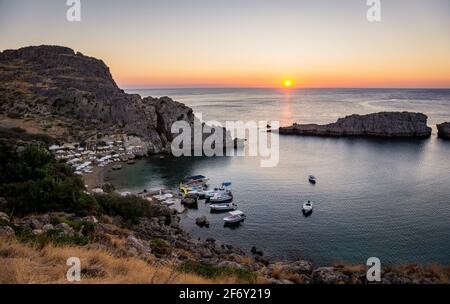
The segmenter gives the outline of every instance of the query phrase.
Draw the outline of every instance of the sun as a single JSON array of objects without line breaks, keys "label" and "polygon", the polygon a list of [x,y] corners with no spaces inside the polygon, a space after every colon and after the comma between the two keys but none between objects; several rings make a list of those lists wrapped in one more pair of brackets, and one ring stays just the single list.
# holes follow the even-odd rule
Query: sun
[{"label": "sun", "polygon": [[293,81],[291,79],[287,79],[283,81],[283,86],[287,88],[289,88],[293,86]]}]

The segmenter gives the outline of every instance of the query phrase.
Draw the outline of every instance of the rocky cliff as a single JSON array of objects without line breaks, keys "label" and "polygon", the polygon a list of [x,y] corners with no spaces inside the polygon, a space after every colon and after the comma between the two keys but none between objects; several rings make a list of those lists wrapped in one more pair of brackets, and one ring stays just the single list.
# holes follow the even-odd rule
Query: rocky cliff
[{"label": "rocky cliff", "polygon": [[[68,129],[70,134],[77,134],[80,140],[104,134],[115,134],[119,133],[136,135],[143,140],[150,153],[169,152],[172,137],[170,129],[173,122],[183,119],[193,125],[195,119],[192,109],[167,97],[157,98],[142,98],[138,95],[127,94],[117,86],[111,75],[110,70],[103,61],[77,53],[68,48],[56,46],[35,46],[12,50],[7,50],[0,53],[0,114],[13,118],[35,118],[41,121],[55,121],[60,127]],[[67,133],[64,139],[67,140]]]},{"label": "rocky cliff", "polygon": [[412,137],[427,137],[431,136],[432,129],[427,126],[427,116],[421,113],[399,112],[383,112],[365,115],[352,115],[340,119],[335,123],[325,125],[309,124],[295,124],[289,127],[283,127],[279,129],[280,134],[308,135],[315,136],[356,136],[379,137],[399,138]]},{"label": "rocky cliff", "polygon": [[438,124],[437,127],[438,131],[438,135],[440,138],[449,139],[450,139],[450,122],[444,122],[446,123]]}]

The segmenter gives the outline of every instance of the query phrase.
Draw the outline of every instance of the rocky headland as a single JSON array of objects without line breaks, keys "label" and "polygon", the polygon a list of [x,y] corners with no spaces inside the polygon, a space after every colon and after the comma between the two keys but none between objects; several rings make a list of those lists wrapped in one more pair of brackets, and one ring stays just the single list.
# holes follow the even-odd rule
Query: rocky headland
[{"label": "rocky headland", "polygon": [[[57,46],[33,46],[14,50],[6,50],[0,53],[0,115],[10,120],[18,119],[26,125],[34,121],[33,128],[42,130],[63,142],[75,141],[79,142],[93,141],[104,136],[119,134],[132,135],[140,138],[149,153],[162,153],[170,151],[170,143],[176,134],[171,134],[171,126],[176,121],[186,121],[192,126],[197,122],[192,109],[167,97],[157,98],[143,98],[135,94],[128,94],[118,87],[113,78],[107,65],[101,60],[86,56],[69,48]],[[224,144],[228,144],[232,140],[224,129]]]},{"label": "rocky headland", "polygon": [[294,124],[288,127],[281,127],[279,130],[280,134],[287,134],[307,136],[318,136],[341,137],[349,136],[374,137],[399,138],[423,138],[430,137],[432,132],[431,128],[427,126],[427,116],[421,113],[401,112],[382,112],[365,115],[351,115],[344,118],[340,118],[337,122],[325,125],[309,124]]},{"label": "rocky headland", "polygon": [[437,126],[438,132],[438,136],[441,138],[446,139],[450,139],[450,122],[445,122],[441,124],[438,124]]}]

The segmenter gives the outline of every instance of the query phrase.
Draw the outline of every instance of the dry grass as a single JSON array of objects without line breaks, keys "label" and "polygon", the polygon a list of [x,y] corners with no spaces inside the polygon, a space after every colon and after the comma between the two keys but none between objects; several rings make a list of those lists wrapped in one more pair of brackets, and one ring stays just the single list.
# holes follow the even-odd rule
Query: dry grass
[{"label": "dry grass", "polygon": [[82,283],[89,284],[102,284],[106,283],[115,284],[176,284],[180,283],[195,284],[222,283],[236,283],[239,279],[235,277],[228,277],[212,279],[207,279],[193,274],[177,272],[174,266],[153,265],[136,257],[122,258],[116,257],[109,252],[95,249],[88,249],[81,247],[61,247],[47,246],[41,249],[29,244],[24,244],[10,238],[9,239],[1,238],[0,243],[0,284],[40,284],[69,283],[66,279],[66,273],[69,267],[65,264],[69,257],[77,257],[81,259],[82,273]]},{"label": "dry grass", "polygon": [[[404,265],[388,266],[384,267],[383,272],[385,273],[390,272],[399,274],[407,277],[416,278],[424,278],[437,279],[441,283],[446,284],[450,284],[450,267],[445,267],[438,264],[435,263],[427,265],[408,264]],[[340,268],[344,274],[350,275],[352,274],[359,273],[363,274],[367,271],[367,267],[361,264],[357,265],[347,264],[343,262],[335,262],[332,267]]]},{"label": "dry grass", "polygon": [[4,118],[0,118],[0,127],[9,129],[12,128],[20,128],[26,130],[27,133],[34,134],[46,134],[53,137],[61,137],[65,131],[65,128],[54,126],[50,129],[44,130],[43,124],[43,120],[35,119],[18,119],[6,117],[2,117]]},{"label": "dry grass", "polygon": [[335,262],[334,264],[333,262],[333,267],[340,268],[344,274],[349,275],[357,273],[366,273],[367,271],[367,266],[366,266],[362,264],[356,264],[356,265],[344,263],[345,262]]},{"label": "dry grass", "polygon": [[450,284],[450,267],[445,267],[438,264],[434,263],[424,266],[419,266],[416,264],[412,264],[397,266],[388,267],[384,270],[387,272],[388,271],[404,274],[406,276],[413,276],[427,278],[437,278],[441,284]]},{"label": "dry grass", "polygon": [[304,284],[308,282],[308,281],[304,275],[299,275],[299,274],[286,271],[281,265],[274,265],[271,271],[271,274],[275,279],[280,280],[287,280],[292,282],[296,284]]}]

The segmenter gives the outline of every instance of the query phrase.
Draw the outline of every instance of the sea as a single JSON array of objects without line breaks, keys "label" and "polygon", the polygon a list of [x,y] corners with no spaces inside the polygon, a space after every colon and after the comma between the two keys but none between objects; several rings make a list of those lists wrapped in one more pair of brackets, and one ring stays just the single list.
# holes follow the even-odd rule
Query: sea
[{"label": "sea", "polygon": [[[212,89],[128,89],[126,92],[155,97],[168,96],[191,107],[205,121],[279,121],[281,126],[297,123],[330,123],[349,114],[364,114],[383,111],[403,111],[422,112],[428,116],[428,123],[434,130],[430,139],[391,140],[387,139],[279,136],[279,164],[274,167],[262,168],[259,157],[149,157],[119,171],[107,172],[106,177],[119,191],[137,191],[162,185],[175,188],[185,176],[199,174],[208,176],[212,187],[218,186],[224,181],[232,182],[234,201],[248,217],[241,225],[229,228],[223,225],[223,214],[211,214],[207,205],[201,202],[197,208],[181,214],[183,228],[195,238],[213,238],[221,243],[232,244],[248,251],[254,246],[264,251],[266,257],[272,259],[308,259],[318,266],[329,265],[334,262],[365,263],[369,257],[378,257],[383,265],[417,263],[450,265],[450,142],[437,138],[436,124],[450,120],[450,89],[441,89]],[[314,212],[306,217],[302,212],[302,204],[307,200],[314,201]],[[205,215],[211,223],[209,228],[199,228],[195,223],[195,218]],[[308,182],[308,175],[317,176],[317,184],[313,185]]]}]

